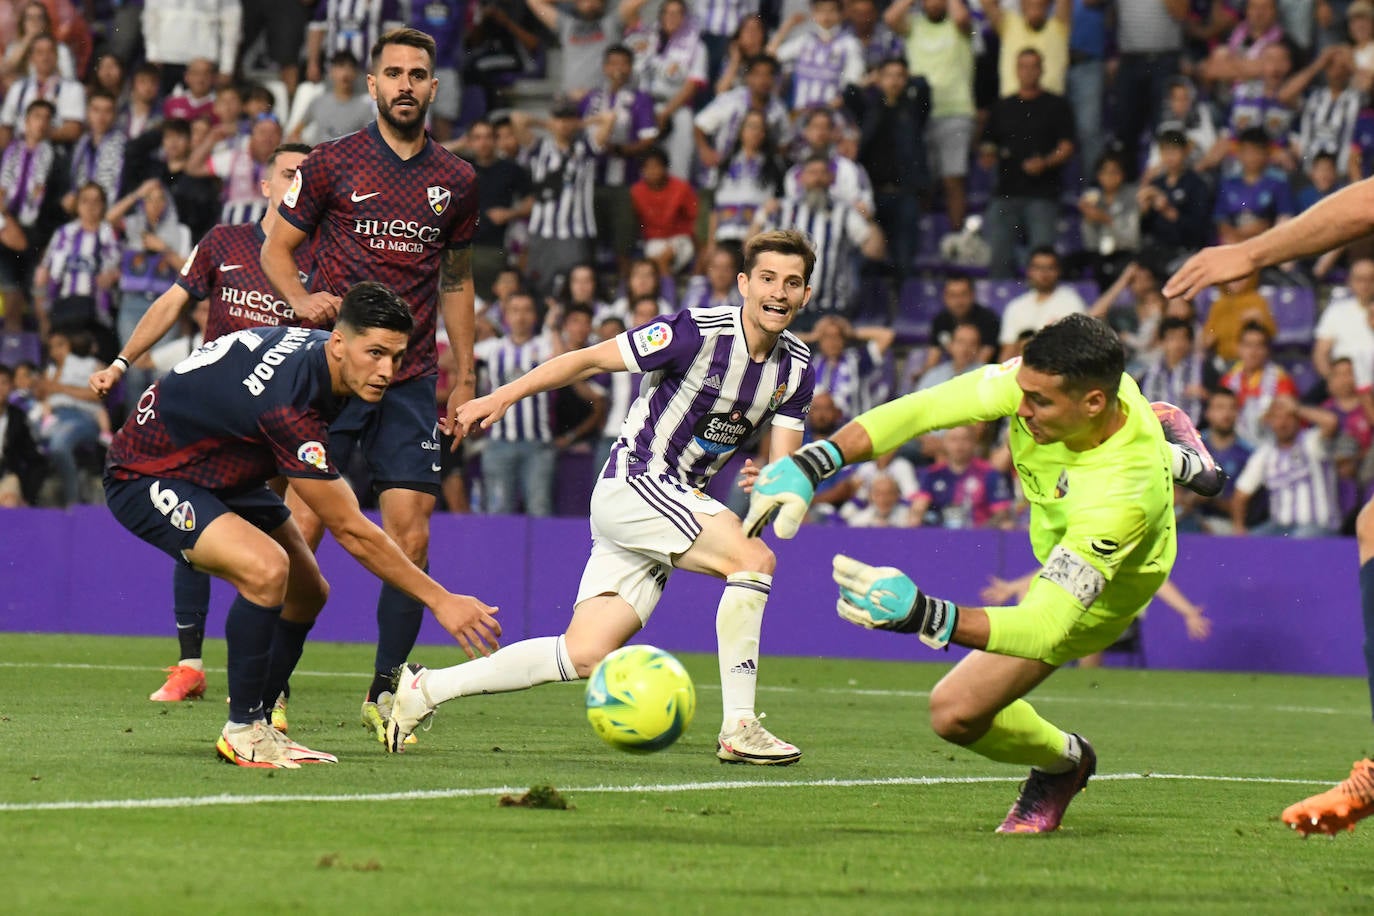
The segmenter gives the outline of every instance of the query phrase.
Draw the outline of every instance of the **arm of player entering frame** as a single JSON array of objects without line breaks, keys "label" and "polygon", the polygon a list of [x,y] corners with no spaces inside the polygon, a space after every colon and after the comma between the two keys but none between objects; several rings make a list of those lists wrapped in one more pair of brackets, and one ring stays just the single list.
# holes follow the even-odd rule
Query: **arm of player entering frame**
[{"label": "arm of player entering frame", "polygon": [[117,358],[107,368],[92,374],[89,381],[90,388],[101,398],[105,397],[124,374],[128,366],[135,363],[149,351],[177,322],[184,308],[190,301],[190,295],[180,285],[174,284],[156,299],[139,321],[129,339],[120,350]]},{"label": "arm of player entering frame", "polygon": [[522,399],[541,392],[565,386],[602,372],[620,372],[628,369],[615,338],[589,347],[567,352],[539,365],[526,374],[483,397],[467,402],[458,409],[452,424],[446,422],[444,431],[459,439],[475,428],[486,429],[499,420],[510,407]]}]

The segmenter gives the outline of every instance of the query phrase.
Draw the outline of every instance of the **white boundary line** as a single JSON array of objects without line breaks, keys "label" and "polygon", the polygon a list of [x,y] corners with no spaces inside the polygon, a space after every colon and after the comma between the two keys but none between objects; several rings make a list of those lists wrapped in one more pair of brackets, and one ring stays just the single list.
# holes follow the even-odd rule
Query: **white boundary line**
[{"label": "white boundary line", "polygon": [[[1354,708],[1312,707],[1282,704],[1272,706],[1238,703],[1222,703],[1197,700],[1183,701],[1126,699],[1096,696],[1035,693],[1029,699],[1044,703],[1080,703],[1089,705],[1230,711],[1260,711],[1290,713],[1306,715],[1365,715],[1362,710]],[[792,687],[759,685],[759,692],[786,693],[814,693],[855,696],[924,699],[930,697],[930,691],[891,689],[869,689],[853,687]],[[0,668],[114,671],[153,673],[163,669],[148,666],[78,663],[0,662]],[[296,670],[292,677],[333,678],[359,678],[358,672],[343,672]],[[697,684],[697,690],[719,690],[716,684]],[[225,673],[223,667],[206,667],[206,672]]]},{"label": "white boundary line", "polygon": [[[276,803],[333,803],[421,801],[495,796],[522,793],[524,789],[506,786],[357,794],[220,795],[135,799],[116,799],[20,803],[0,803],[0,813],[77,810],[172,809]],[[641,785],[604,785],[560,788],[565,797],[580,794],[670,794],[701,791],[783,788],[856,788],[898,786],[934,786],[1020,782],[1024,777],[1017,776],[948,777],[895,777],[875,779],[761,780],[719,781]],[[1288,785],[1326,785],[1330,782],[1305,779],[1152,773],[1100,774],[1093,779],[1101,781],[1163,780]]]}]

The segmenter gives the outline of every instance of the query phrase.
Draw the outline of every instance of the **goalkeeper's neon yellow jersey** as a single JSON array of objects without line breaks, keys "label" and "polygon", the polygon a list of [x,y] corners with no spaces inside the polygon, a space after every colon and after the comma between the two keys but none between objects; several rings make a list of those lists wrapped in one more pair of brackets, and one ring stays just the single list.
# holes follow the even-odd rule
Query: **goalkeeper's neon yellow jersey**
[{"label": "goalkeeper's neon yellow jersey", "polygon": [[1029,537],[1036,557],[1044,568],[1035,586],[1045,579],[1060,586],[1081,606],[1104,616],[1133,614],[1143,609],[1171,569],[1177,552],[1170,451],[1154,412],[1132,378],[1123,374],[1118,395],[1126,423],[1098,447],[1076,453],[1060,443],[1037,444],[1016,412],[1023,394],[1016,380],[1020,359],[967,373],[931,388],[891,401],[856,418],[872,438],[875,455],[891,451],[903,442],[929,431],[1010,416],[1009,442],[1015,468],[1031,506]]}]

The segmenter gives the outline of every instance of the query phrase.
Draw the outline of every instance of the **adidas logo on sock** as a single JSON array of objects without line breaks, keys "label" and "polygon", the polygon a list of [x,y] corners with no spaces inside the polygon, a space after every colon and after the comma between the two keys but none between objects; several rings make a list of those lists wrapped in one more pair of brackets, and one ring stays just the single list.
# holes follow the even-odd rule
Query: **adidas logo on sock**
[{"label": "adidas logo on sock", "polygon": [[722,380],[720,374],[714,374],[707,377],[703,383],[703,387],[718,390],[720,390],[722,386]]},{"label": "adidas logo on sock", "polygon": [[731,673],[757,675],[757,665],[753,659],[747,659],[742,662],[734,666],[730,669]]}]

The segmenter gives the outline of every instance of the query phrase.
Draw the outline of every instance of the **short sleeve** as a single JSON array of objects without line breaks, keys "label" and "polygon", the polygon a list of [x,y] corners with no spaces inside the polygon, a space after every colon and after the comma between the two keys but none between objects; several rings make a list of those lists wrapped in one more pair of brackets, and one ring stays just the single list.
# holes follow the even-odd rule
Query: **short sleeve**
[{"label": "short sleeve", "polygon": [[1249,495],[1255,493],[1263,483],[1265,458],[1267,446],[1260,446],[1247,460],[1243,469],[1235,482],[1235,491]]},{"label": "short sleeve", "polygon": [[703,338],[690,311],[683,311],[674,315],[649,322],[619,334],[616,338],[618,348],[629,370],[635,372],[650,372],[664,369],[687,370],[699,351]]},{"label": "short sleeve", "polygon": [[804,430],[806,419],[810,411],[815,385],[815,377],[814,364],[809,361],[800,378],[797,388],[778,409],[774,419],[775,426],[799,431]]},{"label": "short sleeve", "polygon": [[872,232],[872,226],[857,210],[851,207],[847,212],[845,218],[845,225],[846,233],[856,246],[861,246],[867,243]]},{"label": "short sleeve", "polygon": [[446,245],[447,249],[462,249],[471,245],[478,225],[480,207],[477,193],[475,176],[464,181],[455,202],[458,215],[454,223]]},{"label": "short sleeve", "polygon": [[86,90],[80,83],[73,80],[62,80],[58,94],[57,119],[63,121],[72,121],[84,123],[86,119]]},{"label": "short sleeve", "polygon": [[694,126],[709,137],[713,136],[724,124],[726,120],[726,107],[731,97],[726,93],[715,98],[696,114],[694,120]]},{"label": "short sleeve", "polygon": [[183,265],[175,283],[184,289],[194,301],[205,299],[209,296],[211,288],[216,259],[214,251],[216,235],[212,232],[193,248]]},{"label": "short sleeve", "polygon": [[329,441],[328,425],[316,411],[292,405],[281,405],[265,412],[258,420],[259,429],[273,453],[278,468],[284,476],[324,479],[334,479],[340,476],[335,466],[330,462],[327,447]]},{"label": "short sleeve", "polygon": [[310,235],[319,223],[330,202],[333,174],[323,150],[318,149],[302,162],[291,185],[285,194],[279,209],[279,214],[294,227]]}]

